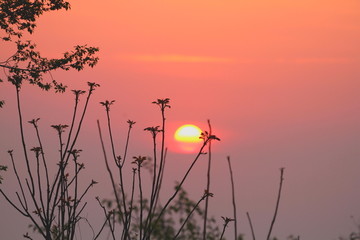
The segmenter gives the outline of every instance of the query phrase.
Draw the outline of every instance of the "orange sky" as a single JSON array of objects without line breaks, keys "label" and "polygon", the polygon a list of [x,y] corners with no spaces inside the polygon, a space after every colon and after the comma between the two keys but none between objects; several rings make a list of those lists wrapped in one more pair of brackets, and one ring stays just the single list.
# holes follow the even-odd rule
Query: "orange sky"
[{"label": "orange sky", "polygon": [[[160,115],[151,103],[154,99],[170,97],[172,108],[168,110],[169,138],[180,124],[196,123],[202,128],[207,126],[206,119],[211,119],[215,132],[223,141],[215,145],[213,190],[216,198],[212,201],[215,216],[231,214],[229,190],[224,190],[223,179],[227,173],[226,156],[231,154],[236,175],[240,222],[238,230],[250,236],[244,212],[253,213],[259,239],[265,236],[273,209],[278,181],[278,168],[286,167],[284,197],[274,235],[284,238],[290,234],[300,235],[302,239],[333,239],[354,229],[349,215],[360,218],[359,170],[360,102],[360,2],[356,0],[300,1],[230,0],[214,1],[184,0],[162,1],[79,0],[71,2],[73,10],[48,14],[40,18],[38,28],[32,37],[44,54],[55,57],[78,43],[100,46],[100,63],[93,69],[80,72],[53,72],[54,78],[77,88],[89,80],[101,83],[101,88],[96,92],[87,124],[86,140],[82,138],[84,150],[90,145],[89,152],[98,147],[98,141],[94,126],[96,118],[106,119],[98,101],[116,99],[112,113],[117,131],[124,133],[126,119],[137,121],[134,138],[132,153],[151,151],[147,144],[150,138],[142,129],[160,123]],[[26,87],[24,93],[29,105],[25,115],[30,119],[38,115],[44,119],[44,124],[67,120],[70,102],[63,96],[48,94]],[[8,134],[19,131],[12,124],[15,118],[12,108],[14,97],[9,84],[2,84],[0,91],[7,104],[5,109],[0,111],[0,132]],[[194,173],[188,187],[193,195],[203,190],[202,180],[205,175],[206,163],[201,162]],[[169,176],[179,176],[191,156],[169,153],[173,161],[169,166]],[[6,150],[17,144],[17,137],[0,137],[0,162],[7,161]],[[6,221],[0,216],[0,232],[7,231]],[[104,163],[100,159],[98,165],[88,170],[96,176],[96,168],[102,168]],[[1,199],[0,210],[9,214],[15,213],[5,207]],[[1,45],[1,52],[9,52]],[[123,142],[122,134],[117,141]],[[100,175],[100,180],[108,178]],[[171,188],[173,180],[168,180]],[[18,236],[14,230],[12,237]]]}]

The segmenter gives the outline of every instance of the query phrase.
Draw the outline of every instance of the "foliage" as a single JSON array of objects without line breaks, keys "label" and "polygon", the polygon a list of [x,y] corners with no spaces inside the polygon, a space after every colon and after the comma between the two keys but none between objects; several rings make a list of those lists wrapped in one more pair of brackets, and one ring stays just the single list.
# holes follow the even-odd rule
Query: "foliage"
[{"label": "foliage", "polygon": [[[79,71],[87,66],[94,67],[98,61],[96,54],[99,49],[85,45],[75,46],[73,50],[66,52],[59,58],[48,58],[43,56],[32,41],[24,39],[26,35],[35,32],[37,18],[47,12],[70,9],[70,4],[63,0],[0,0],[0,26],[3,44],[12,44],[16,50],[11,56],[0,62],[0,67],[4,70],[7,80],[15,86],[16,92],[20,132],[26,171],[25,176],[19,176],[14,159],[15,154],[11,149],[8,153],[12,164],[12,169],[16,177],[19,190],[15,192],[16,200],[14,200],[0,188],[0,193],[10,205],[31,222],[31,228],[46,240],[61,239],[74,240],[77,225],[82,218],[81,215],[86,205],[84,198],[90,188],[98,182],[92,180],[82,192],[79,187],[80,175],[85,165],[78,161],[81,151],[75,147],[92,93],[100,85],[88,82],[89,90],[82,110],[78,109],[79,98],[86,92],[81,90],[72,90],[75,97],[73,116],[70,124],[55,124],[50,126],[56,131],[59,141],[57,166],[55,175],[50,178],[45,151],[38,124],[39,118],[28,121],[34,128],[37,141],[35,147],[28,148],[24,135],[20,94],[21,87],[25,82],[39,87],[44,90],[53,89],[57,92],[65,92],[66,86],[54,79],[46,80],[45,75],[56,69],[67,71],[71,69]],[[123,173],[130,136],[130,132],[135,122],[128,119],[129,125],[125,148],[123,155],[117,155],[111,127],[110,108],[115,101],[105,101],[100,103],[106,110],[108,132],[111,144],[112,158],[117,168],[116,176],[109,165],[103,142],[100,125],[98,124],[105,162],[112,185],[115,200],[107,202],[108,209],[97,199],[104,212],[105,218],[103,225],[94,239],[98,239],[105,226],[109,227],[113,239],[137,239],[144,240],[157,239],[206,240],[224,239],[224,233],[229,223],[236,220],[223,216],[224,223],[221,231],[213,218],[207,219],[207,203],[204,211],[200,206],[202,201],[212,196],[208,187],[197,202],[190,199],[187,193],[182,187],[192,169],[200,157],[206,154],[211,155],[211,142],[221,140],[212,133],[209,121],[209,130],[200,134],[203,144],[186,172],[175,188],[173,193],[162,206],[159,201],[166,159],[165,137],[166,125],[165,110],[171,109],[169,97],[151,102],[160,108],[161,116],[161,124],[143,129],[150,133],[153,146],[153,157],[134,156],[134,162],[131,196],[128,201]],[[152,179],[150,183],[150,196],[143,196],[143,186],[141,170],[144,167],[150,171]],[[281,179],[277,205],[268,238],[275,220],[280,197],[283,171],[281,169]],[[122,225],[121,233],[115,232],[115,224]],[[139,199],[134,200],[135,185],[139,194]],[[203,230],[198,222],[205,221]],[[0,166],[0,171],[6,171],[6,166]],[[23,238],[32,239],[27,232]],[[4,106],[4,101],[0,99],[0,107]],[[77,114],[80,114],[80,119],[75,121]],[[156,147],[160,140],[160,150]],[[241,240],[243,236],[239,235],[237,239]],[[208,153],[204,151],[208,145]],[[150,157],[152,162],[148,164]],[[28,154],[29,149],[32,155]]]},{"label": "foliage", "polygon": [[351,232],[347,237],[339,237],[339,240],[360,240],[360,222],[357,220],[352,216],[351,217],[353,222],[356,227],[356,230]]},{"label": "foliage", "polygon": [[[191,200],[187,192],[183,188],[179,188],[179,192],[173,203],[168,207],[160,218],[157,224],[152,226],[153,230],[151,236],[152,239],[174,239],[174,237],[178,232],[180,234],[175,238],[181,240],[197,240],[202,238],[202,231],[199,224],[204,218],[204,210],[200,207],[198,203]],[[207,239],[212,240],[218,239],[220,235],[220,230],[216,223],[216,219],[211,218],[208,226],[208,232]],[[140,227],[139,218],[131,225],[131,233],[132,239],[137,239],[138,234]],[[133,206],[135,215],[140,214],[140,202],[137,205]],[[149,209],[149,202],[146,198],[143,202],[143,207],[147,212]],[[156,218],[163,207],[160,204],[155,212],[154,218]],[[108,206],[112,206],[113,205],[112,201],[107,200]],[[184,225],[180,233],[179,230],[180,228],[184,223]],[[175,191],[178,187],[178,184],[174,189]],[[201,201],[205,199],[202,197]]]},{"label": "foliage", "polygon": [[22,37],[24,30],[32,34],[36,26],[36,19],[45,12],[63,9],[70,10],[70,5],[68,2],[61,0],[3,0],[0,3],[0,27],[8,34],[7,38],[11,38],[15,36],[19,38]]},{"label": "foliage", "polygon": [[[7,170],[7,166],[0,165],[0,173],[2,171],[6,171]],[[0,174],[0,184],[2,184],[3,178]]]},{"label": "foliage", "polygon": [[[44,74],[57,69],[66,70],[74,69],[79,71],[84,69],[85,66],[94,67],[97,63],[99,59],[95,55],[99,49],[95,47],[90,47],[86,45],[76,45],[73,50],[65,52],[60,58],[51,58],[43,57],[41,53],[37,50],[37,45],[30,40],[24,40],[24,33],[32,34],[36,27],[36,20],[44,13],[63,9],[68,10],[70,6],[69,2],[61,0],[2,0],[0,3],[0,28],[2,31],[1,37],[3,41],[14,45],[16,50],[13,54],[6,59],[0,61],[0,66],[4,71],[8,81],[15,85],[17,89],[21,88],[22,83],[26,81],[39,87],[44,90],[48,90],[53,87],[56,92],[65,92],[66,86],[61,83],[53,79],[50,81],[44,79]],[[0,107],[4,105],[4,100],[0,100]]]}]

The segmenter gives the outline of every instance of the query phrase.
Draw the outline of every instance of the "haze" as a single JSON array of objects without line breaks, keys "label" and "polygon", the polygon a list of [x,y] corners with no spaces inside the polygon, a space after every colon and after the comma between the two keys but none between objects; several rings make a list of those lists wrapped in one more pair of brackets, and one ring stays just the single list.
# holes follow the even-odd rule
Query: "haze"
[{"label": "haze", "polygon": [[[96,129],[96,119],[105,122],[105,112],[98,102],[108,99],[116,101],[111,111],[118,143],[124,143],[128,118],[136,122],[130,148],[131,156],[151,154],[151,137],[142,130],[146,127],[160,125],[161,116],[157,108],[150,103],[158,98],[171,98],[171,108],[167,112],[169,140],[178,126],[190,123],[206,129],[208,118],[221,142],[214,144],[212,190],[214,197],[210,201],[211,214],[221,223],[221,216],[232,216],[231,195],[226,156],[231,156],[234,172],[238,205],[239,229],[249,240],[251,236],[245,213],[251,212],[258,238],[265,238],[274,209],[279,179],[279,168],[285,167],[285,178],[283,196],[273,235],[283,239],[292,234],[308,240],[330,240],[348,234],[356,228],[350,216],[360,219],[360,158],[360,93],[360,2],[356,0],[335,1],[235,0],[177,0],[169,1],[71,0],[72,10],[43,15],[32,38],[45,56],[54,57],[80,43],[100,47],[100,62],[94,69],[77,72],[53,72],[54,78],[67,84],[70,89],[86,88],[86,81],[97,82],[102,86],[96,91],[79,145],[84,151],[82,158],[86,165],[87,178],[99,180],[100,185],[89,193],[89,203],[96,196],[110,196],[111,192],[100,150]],[[72,97],[69,92],[63,95],[44,92],[26,85],[23,89],[25,121],[40,117],[43,131],[49,139],[48,148],[57,153],[51,144],[56,142],[56,135],[48,125],[70,122]],[[6,104],[0,112],[0,164],[11,165],[6,151],[10,149],[20,152],[20,141],[15,108],[15,91],[9,83],[1,84],[0,93]],[[1,198],[0,201],[0,227],[1,239],[19,239],[27,230],[27,222]],[[181,177],[194,156],[172,150],[170,139],[165,188],[172,189],[175,180]],[[196,167],[185,187],[196,200],[205,188],[207,162],[205,158]],[[4,188],[9,192],[14,190],[11,171],[5,174]],[[1,60],[9,56],[13,50],[1,46]],[[89,208],[89,217],[97,215],[96,204],[92,203],[95,208]],[[229,226],[227,239],[231,239],[233,230]],[[32,137],[33,131],[27,126],[27,134]]]}]

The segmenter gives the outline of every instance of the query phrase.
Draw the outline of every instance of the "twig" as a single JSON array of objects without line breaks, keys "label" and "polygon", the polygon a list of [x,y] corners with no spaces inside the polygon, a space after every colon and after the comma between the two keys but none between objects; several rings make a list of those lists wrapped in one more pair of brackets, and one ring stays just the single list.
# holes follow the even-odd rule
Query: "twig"
[{"label": "twig", "polygon": [[165,168],[167,155],[167,148],[165,148],[164,158],[162,170],[160,174],[161,174],[159,183],[158,190],[155,202],[155,205],[156,207],[159,199],[159,196],[162,185]]},{"label": "twig", "polygon": [[28,173],[30,178],[31,184],[31,194],[33,194],[35,193],[35,189],[34,182],[31,170],[28,156],[27,151],[24,133],[23,124],[21,107],[20,98],[20,85],[17,84],[16,87],[16,91],[17,107],[19,120],[20,132],[23,150]]},{"label": "twig", "polygon": [[222,219],[224,220],[224,224],[221,236],[220,235],[220,240],[222,240],[227,226],[229,223],[230,222],[235,220],[227,217],[223,217],[222,215]]},{"label": "twig", "polygon": [[[17,178],[18,184],[20,187],[21,192],[25,206],[22,207],[26,210],[28,209],[28,205],[27,202],[23,188],[23,185],[21,181],[18,173],[17,170],[14,160],[12,150],[9,150],[8,152],[10,156],[14,172]],[[22,201],[20,201],[20,196],[19,198],[19,202],[23,205]]]},{"label": "twig", "polygon": [[280,173],[281,171],[280,177],[280,181],[278,194],[276,206],[274,214],[270,227],[267,237],[267,240],[270,240],[270,236],[275,222],[279,206],[281,194],[283,181],[284,180],[283,176],[284,170],[284,168],[280,168]]},{"label": "twig", "polygon": [[127,155],[129,142],[130,138],[130,134],[132,127],[136,122],[129,120],[127,122],[129,125],[127,135],[126,141],[125,148],[123,156],[123,161],[121,165],[122,167],[125,163],[126,157]]},{"label": "twig", "polygon": [[143,193],[142,189],[141,172],[141,164],[139,164],[138,167],[138,182],[139,186],[140,200],[140,227],[139,232],[140,234],[139,238],[140,240],[142,239],[143,223]]},{"label": "twig", "polygon": [[[210,192],[210,188],[211,166],[211,161],[212,157],[211,150],[211,140],[208,144],[208,162],[207,177],[207,181],[206,192]],[[210,198],[206,197],[205,204],[204,218],[203,233],[203,240],[206,240],[207,222],[208,211],[209,203],[209,199]],[[211,136],[212,132],[212,128],[210,122],[210,120],[208,120],[209,133]]]},{"label": "twig", "polygon": [[179,235],[187,222],[192,214],[196,209],[201,202],[202,201],[206,198],[210,196],[213,196],[213,194],[206,191],[205,192],[204,194],[196,204],[188,215],[187,217],[180,228],[175,236],[174,236],[173,240],[175,240]]},{"label": "twig", "polygon": [[110,219],[110,217],[112,213],[110,212],[107,213],[106,209],[105,208],[101,203],[98,196],[97,198],[96,196],[96,199],[100,206],[103,210],[105,217],[106,218],[105,221],[97,234],[93,240],[99,239],[98,238],[103,230],[106,224],[106,222],[108,222],[111,234],[112,234],[113,240],[115,240],[114,230],[113,229]]},{"label": "twig", "polygon": [[152,219],[153,215],[153,211],[155,208],[154,204],[155,202],[156,190],[157,168],[157,164],[156,139],[157,133],[161,130],[157,130],[159,126],[155,127],[150,127],[143,129],[151,132],[153,141],[153,155],[154,159],[153,168],[153,172],[150,199],[150,204],[147,217],[146,218],[144,228],[144,237],[145,237],[151,224]]},{"label": "twig", "polygon": [[[165,211],[169,205],[176,196],[181,188],[187,177],[191,171],[193,167],[199,158],[203,153],[203,150],[208,143],[210,141],[215,139],[216,140],[221,140],[214,135],[206,136],[205,135],[207,134],[204,134],[204,142],[197,155],[188,169],[177,188],[173,195],[170,197],[162,209],[157,217],[157,218],[154,223],[154,227],[160,219],[162,215]],[[153,229],[153,228],[149,231],[148,235],[150,236]]]},{"label": "twig", "polygon": [[103,152],[104,156],[104,160],[105,162],[106,168],[110,177],[110,178],[112,185],[114,193],[116,200],[117,205],[119,210],[121,219],[124,225],[125,221],[123,218],[123,215],[122,208],[121,208],[119,196],[118,196],[114,179],[113,175],[108,162],[106,153],[105,148],[103,141],[100,124],[99,120],[97,120],[98,129],[99,133],[99,137],[100,139]]},{"label": "twig", "polygon": [[235,189],[234,184],[233,173],[231,163],[230,156],[228,156],[227,159],[229,168],[231,184],[232,194],[233,211],[234,223],[234,233],[235,237],[234,239],[236,240],[238,235],[237,230],[237,213],[235,197]]},{"label": "twig", "polygon": [[248,220],[250,226],[253,239],[254,240],[256,240],[255,235],[254,229],[252,223],[250,216],[248,212],[246,212]]},{"label": "twig", "polygon": [[124,185],[123,181],[123,177],[122,166],[120,162],[120,156],[117,163],[117,158],[115,153],[115,149],[111,125],[110,110],[110,105],[114,104],[114,99],[113,101],[109,101],[101,102],[101,104],[105,106],[106,109],[107,119],[108,130],[110,138],[112,152],[114,160],[118,168],[119,172],[120,188],[124,214],[125,215],[124,222],[124,230],[125,238],[129,238],[128,228],[127,219],[128,214],[127,212],[126,201]]},{"label": "twig", "polygon": [[133,170],[132,183],[130,204],[129,209],[128,223],[128,229],[130,228],[131,224],[133,208],[134,195],[135,189],[135,182],[136,168],[131,169]]},{"label": "twig", "polygon": [[[49,203],[50,195],[50,187],[49,174],[45,157],[42,143],[39,130],[38,128],[37,121],[40,119],[38,118],[39,119],[34,119],[28,123],[34,124],[33,125],[35,129],[38,141],[41,151],[42,161],[44,168],[46,176],[47,196],[46,201]],[[49,219],[50,216],[49,215],[50,211],[49,210],[50,204],[48,204],[47,203],[47,207],[46,211],[47,215],[47,219]],[[45,209],[44,210],[45,212]]]}]

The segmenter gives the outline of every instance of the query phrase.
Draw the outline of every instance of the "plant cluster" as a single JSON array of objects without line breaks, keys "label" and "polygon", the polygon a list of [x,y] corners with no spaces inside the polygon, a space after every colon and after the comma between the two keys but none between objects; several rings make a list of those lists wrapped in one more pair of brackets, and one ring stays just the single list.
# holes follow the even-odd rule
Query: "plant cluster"
[{"label": "plant cluster", "polygon": [[[213,194],[206,190],[197,203],[193,203],[190,199],[186,197],[186,193],[182,188],[183,185],[194,166],[200,157],[205,154],[205,147],[209,145],[212,141],[221,139],[206,131],[201,134],[201,138],[203,143],[199,151],[181,180],[177,185],[173,193],[166,201],[164,205],[159,204],[159,200],[165,167],[166,159],[165,137],[166,129],[165,127],[166,123],[165,110],[170,107],[170,99],[166,98],[151,102],[159,107],[161,114],[161,125],[148,127],[143,130],[149,132],[152,140],[153,149],[152,160],[151,164],[149,157],[141,156],[135,156],[131,163],[135,165],[132,169],[133,175],[131,185],[130,201],[128,201],[125,187],[124,172],[123,172],[127,154],[127,147],[129,143],[130,132],[135,122],[130,120],[128,122],[129,126],[125,150],[122,157],[116,154],[110,115],[110,107],[115,101],[108,101],[100,102],[105,108],[107,120],[107,129],[110,141],[112,155],[110,159],[114,162],[117,167],[116,174],[112,171],[105,149],[102,131],[98,121],[99,134],[102,145],[105,163],[111,182],[115,199],[113,205],[109,200],[107,206],[116,206],[107,210],[103,205],[100,206],[104,209],[105,217],[114,240],[118,236],[115,231],[115,223],[122,225],[121,239],[136,239],[147,240],[152,238],[161,239],[199,239],[200,228],[194,224],[196,219],[191,215],[198,209],[199,203],[213,195]],[[146,186],[150,189],[150,195],[145,197],[143,192],[144,184],[142,179],[143,173],[142,168],[146,166],[152,177],[150,186]],[[184,214],[185,211],[187,215],[179,218],[179,222],[175,223],[172,215],[169,220],[169,215],[176,213]],[[134,193],[137,188],[139,195],[138,202],[134,198]],[[116,214],[117,221],[110,222],[110,216]],[[186,210],[180,207],[181,204],[187,204]],[[179,226],[179,230],[174,230],[177,223]],[[204,213],[198,211],[203,218]],[[182,233],[183,228],[189,230]],[[160,141],[160,147],[158,147],[158,141]],[[207,237],[215,233],[213,231]],[[176,197],[180,194],[179,198]]]},{"label": "plant cluster", "polygon": [[[25,34],[32,34],[36,27],[37,18],[47,12],[70,9],[70,3],[62,0],[0,0],[0,27],[3,33],[2,40],[5,44],[12,44],[16,50],[9,58],[0,61],[0,66],[5,72],[6,80],[15,87],[22,151],[23,163],[26,173],[21,176],[18,164],[14,159],[19,154],[12,150],[8,151],[12,170],[16,178],[18,190],[11,196],[0,187],[0,194],[10,205],[31,222],[32,229],[45,240],[76,240],[77,225],[83,219],[82,214],[87,204],[85,197],[89,191],[97,182],[93,180],[84,188],[80,187],[80,177],[85,165],[79,159],[82,150],[75,147],[87,112],[90,99],[99,84],[88,82],[88,92],[81,90],[71,90],[75,97],[72,117],[69,124],[57,124],[51,125],[58,136],[58,154],[55,173],[52,175],[48,165],[50,161],[45,153],[42,136],[39,125],[39,118],[33,119],[27,122],[33,127],[36,138],[35,146],[29,148],[24,131],[24,122],[22,114],[21,87],[24,83],[35,85],[44,90],[53,89],[57,92],[65,92],[66,86],[52,78],[51,71],[58,69],[67,71],[71,69],[82,70],[87,66],[92,67],[98,63],[98,48],[85,45],[75,46],[74,50],[66,52],[59,58],[44,58],[31,40],[24,40]],[[110,238],[123,240],[178,239],[218,239],[223,240],[228,224],[235,223],[234,239],[241,240],[242,236],[237,233],[237,220],[234,182],[230,159],[228,159],[232,190],[233,210],[232,218],[223,216],[223,227],[219,229],[214,218],[208,218],[209,198],[214,196],[210,191],[211,153],[212,142],[221,140],[212,131],[210,121],[208,121],[209,129],[200,135],[203,143],[187,170],[177,184],[169,198],[162,205],[160,198],[166,162],[166,112],[170,107],[170,98],[158,99],[152,103],[160,109],[161,123],[156,126],[149,126],[143,130],[150,133],[153,150],[151,158],[140,155],[132,157],[132,161],[128,160],[128,150],[132,128],[137,122],[128,119],[128,130],[123,155],[119,154],[115,146],[110,113],[114,100],[108,100],[99,103],[105,108],[107,133],[110,140],[111,156],[106,153],[100,122],[98,120],[98,129],[103,151],[104,161],[111,184],[114,200],[95,198],[104,214],[104,221],[92,239],[100,239],[105,228],[109,230]],[[202,156],[208,156],[207,183],[206,188],[197,201],[191,200],[183,186],[194,166]],[[277,215],[282,189],[284,169],[280,168],[280,183],[275,211],[270,227],[267,238],[269,240]],[[125,164],[131,164],[132,179],[124,178]],[[148,185],[143,179],[143,169],[148,170],[151,176],[151,181]],[[253,238],[255,240],[255,235],[250,215],[247,214]],[[86,94],[84,106],[79,105],[80,98]],[[7,166],[0,165],[0,173],[7,170]],[[32,239],[31,234],[26,233],[23,238]],[[49,75],[51,80],[45,80],[45,74]],[[204,210],[199,206],[205,201]],[[4,106],[4,101],[0,100],[0,107]],[[0,185],[4,179],[0,174]],[[149,194],[145,193],[144,188],[149,189]],[[109,164],[115,164],[115,171]],[[203,222],[202,228],[198,222]],[[131,189],[129,194],[127,187]]]},{"label": "plant cluster", "polygon": [[[38,232],[45,240],[56,239],[74,239],[77,224],[81,219],[81,215],[87,203],[84,201],[84,197],[92,186],[97,183],[93,179],[84,190],[79,187],[80,174],[86,166],[79,161],[80,154],[82,150],[75,147],[82,125],[91,95],[98,85],[94,83],[88,83],[89,88],[85,103],[82,110],[78,109],[79,95],[86,92],[74,90],[75,100],[73,115],[70,126],[62,124],[50,125],[57,133],[59,141],[57,167],[55,175],[51,177],[48,163],[54,161],[48,158],[43,147],[43,140],[38,124],[39,118],[27,122],[34,127],[37,142],[35,147],[29,148],[25,139],[20,96],[19,90],[17,93],[17,101],[21,140],[22,140],[22,152],[25,162],[26,176],[18,174],[18,166],[14,159],[15,152],[11,150],[8,151],[11,161],[12,169],[16,177],[19,190],[15,192],[16,200],[14,200],[0,188],[0,193],[9,204],[30,221],[34,231]],[[23,237],[32,239],[27,232]],[[1,166],[1,170],[6,170],[7,167]],[[65,137],[65,131],[70,128]]]}]

